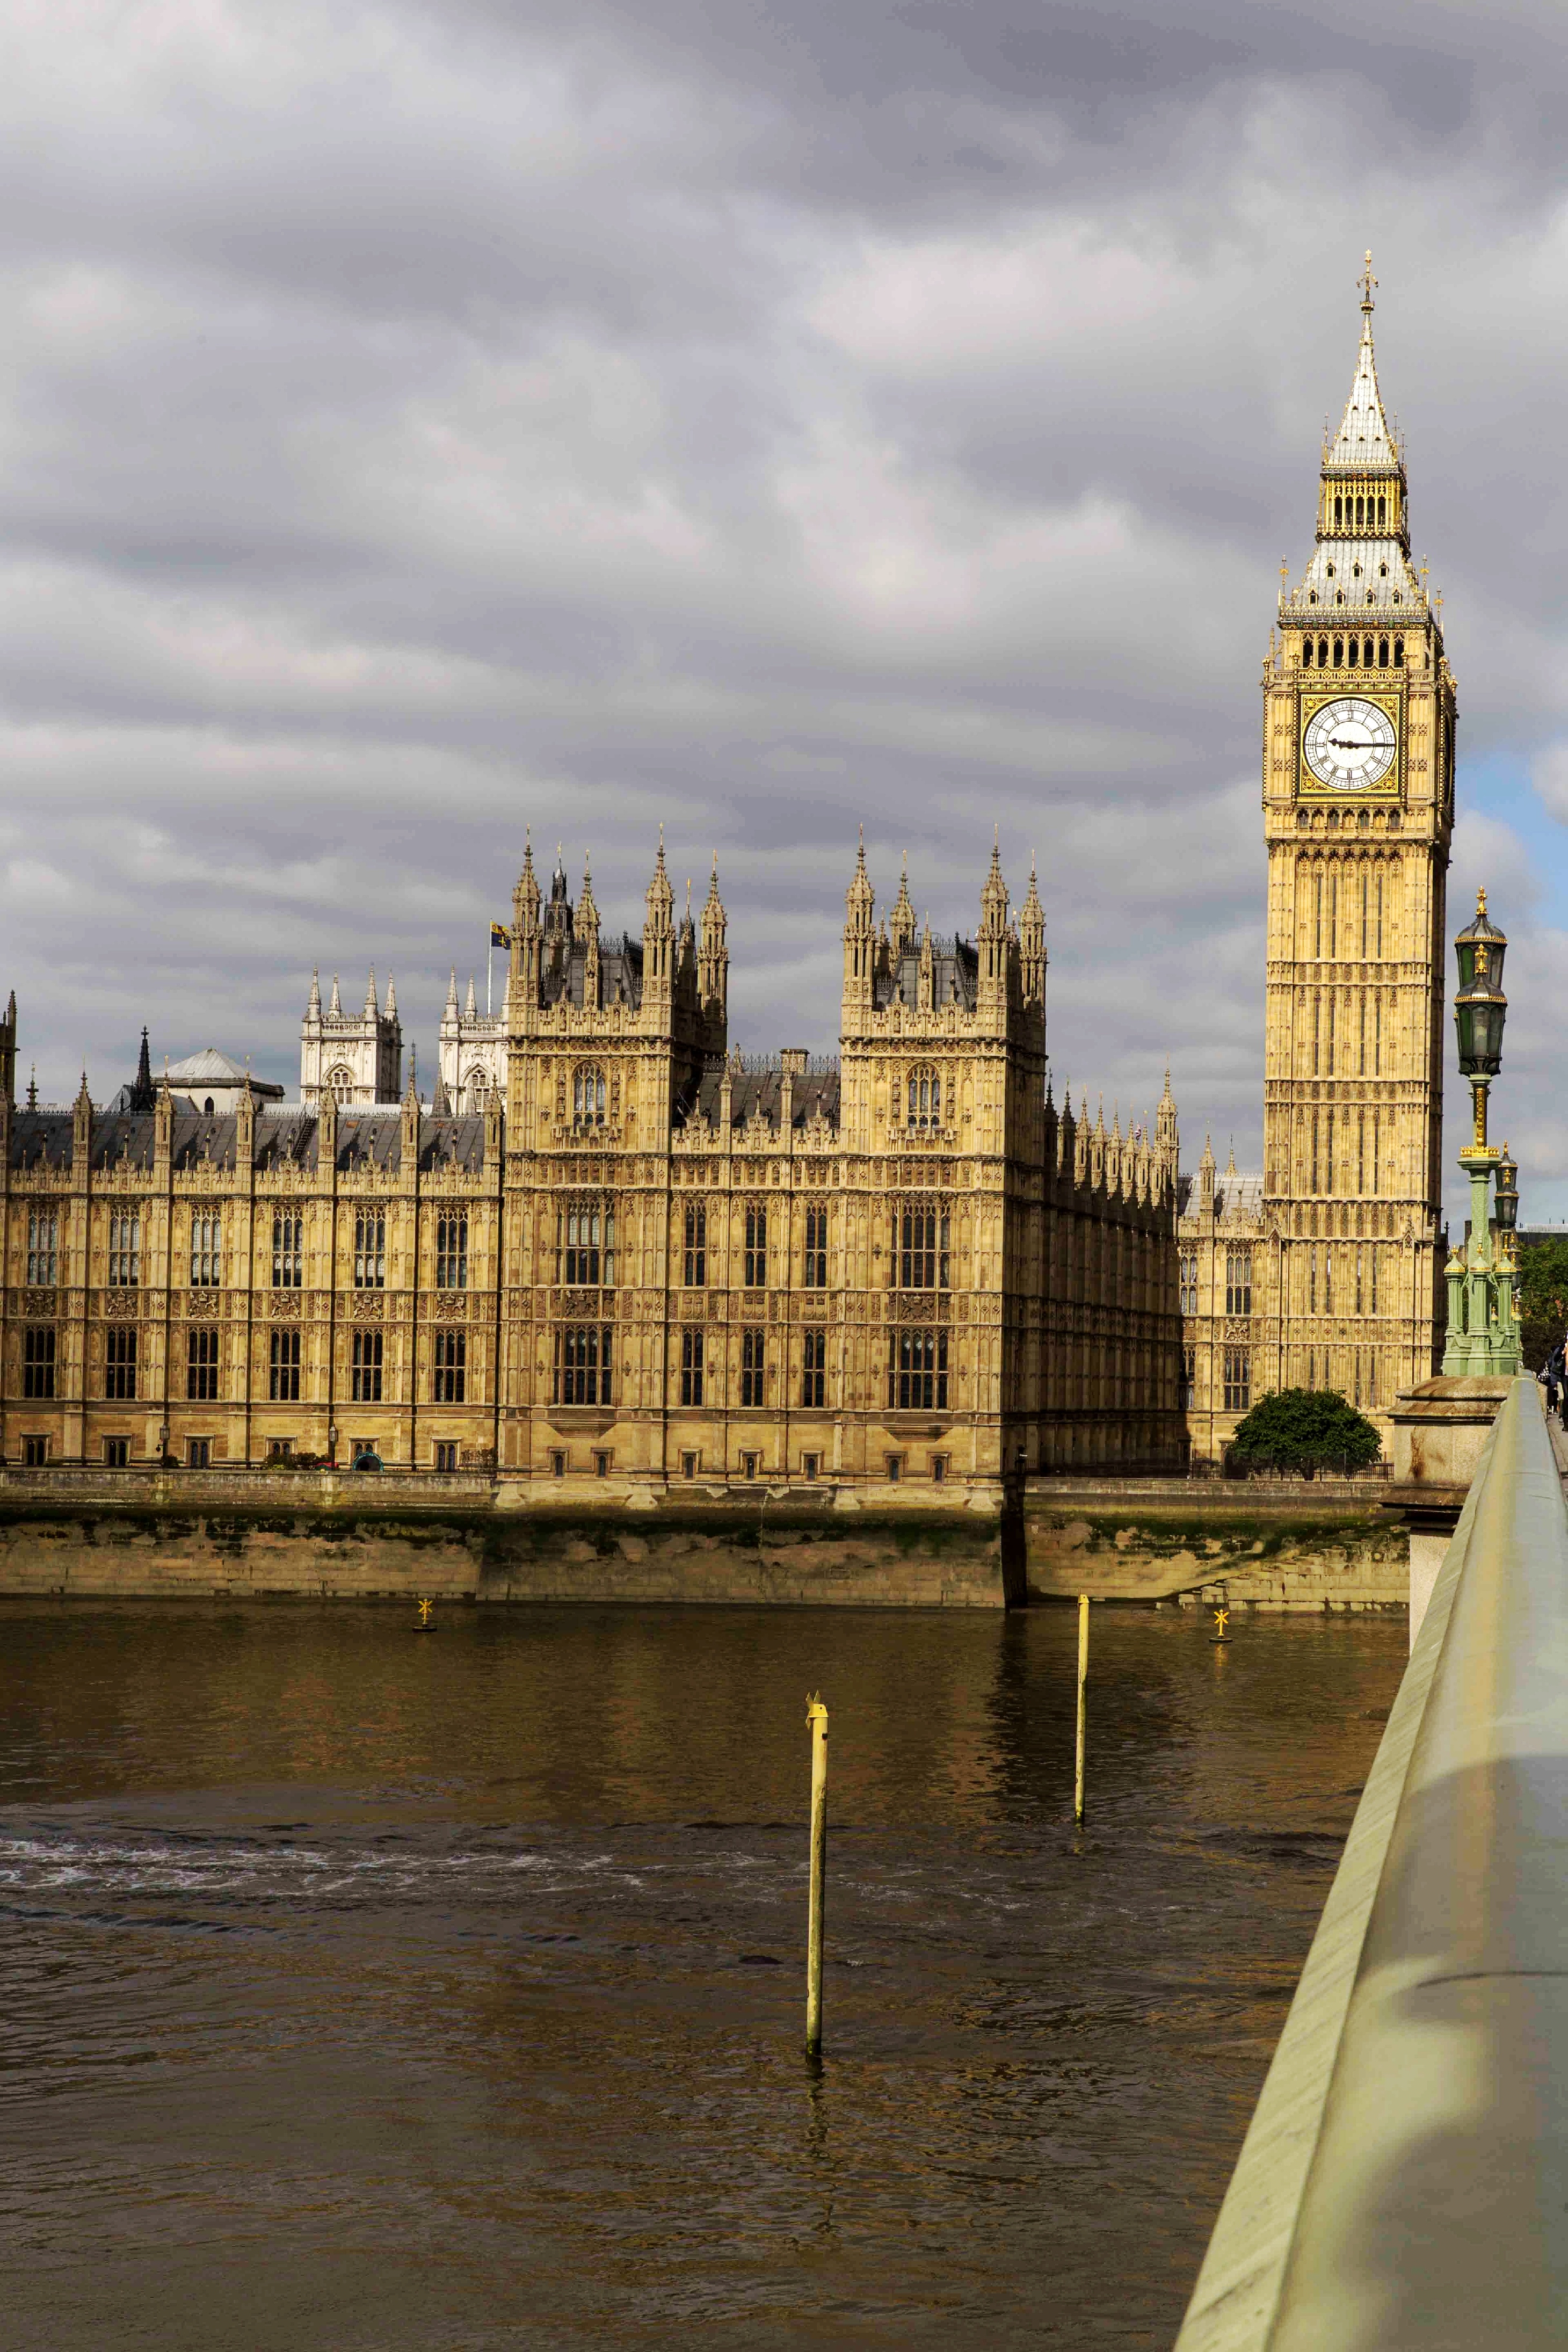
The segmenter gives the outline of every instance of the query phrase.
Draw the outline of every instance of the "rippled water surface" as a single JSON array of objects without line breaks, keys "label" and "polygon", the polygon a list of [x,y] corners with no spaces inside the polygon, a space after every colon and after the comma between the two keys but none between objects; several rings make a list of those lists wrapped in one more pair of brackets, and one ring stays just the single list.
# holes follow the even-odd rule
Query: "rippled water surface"
[{"label": "rippled water surface", "polygon": [[[1170,2343],[1405,1662],[1404,1617],[1239,1620],[1226,1649],[1194,1612],[1109,1610],[1095,1614],[1088,1832],[1071,1827],[1074,1616],[578,1610],[445,1613],[429,1635],[388,1610],[0,1604],[0,1885],[6,2126],[0,2137],[0,2333],[12,2347],[837,2347],[1163,2346]],[[832,1709],[826,2056],[817,2077],[801,2057],[807,1688],[819,1684]]]}]

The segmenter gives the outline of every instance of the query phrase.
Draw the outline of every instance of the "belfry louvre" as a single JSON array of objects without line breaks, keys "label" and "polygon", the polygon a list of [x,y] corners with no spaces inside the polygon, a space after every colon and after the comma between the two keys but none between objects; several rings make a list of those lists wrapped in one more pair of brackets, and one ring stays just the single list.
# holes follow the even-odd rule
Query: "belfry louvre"
[{"label": "belfry louvre", "polygon": [[[1034,879],[1016,917],[994,852],[974,939],[919,932],[906,886],[880,923],[862,850],[847,895],[840,1055],[822,1066],[789,1049],[759,1066],[729,1049],[727,924],[715,877],[699,919],[678,920],[660,845],[638,940],[604,940],[588,879],[574,905],[559,869],[545,898],[527,855],[514,897],[508,984],[483,1073],[430,1102],[355,1100],[327,1068],[343,1019],[312,993],[298,1104],[237,1085],[231,1108],[202,1107],[141,1075],[112,1109],[17,1105],[16,1002],[0,1029],[1,1453],[9,1464],[256,1464],[288,1457],[484,1474],[545,1501],[586,1480],[608,1501],[704,1484],[892,1488],[930,1507],[993,1503],[1012,1474],[1074,1466],[1172,1467],[1184,1453],[1175,1239],[1177,1131],[1168,1088],[1152,1136],[1056,1107],[1047,1082],[1045,919]],[[364,1030],[379,1096],[402,1051],[372,993]]]}]

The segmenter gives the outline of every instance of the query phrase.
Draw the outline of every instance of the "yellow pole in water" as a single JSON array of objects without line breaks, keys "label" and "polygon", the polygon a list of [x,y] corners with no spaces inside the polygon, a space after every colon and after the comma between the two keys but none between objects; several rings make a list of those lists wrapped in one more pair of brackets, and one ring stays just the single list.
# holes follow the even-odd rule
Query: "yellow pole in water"
[{"label": "yellow pole in water", "polygon": [[827,1742],[828,1710],[816,1692],[808,1699],[807,1723],[811,1732],[812,1752],[806,2012],[806,2053],[811,2057],[820,2056],[822,2032],[822,1981],[826,1819]]},{"label": "yellow pole in water", "polygon": [[1077,1677],[1075,1791],[1075,1822],[1079,1825],[1083,1823],[1085,1808],[1086,1694],[1089,1649],[1089,1601],[1087,1592],[1079,1595],[1079,1635]]}]

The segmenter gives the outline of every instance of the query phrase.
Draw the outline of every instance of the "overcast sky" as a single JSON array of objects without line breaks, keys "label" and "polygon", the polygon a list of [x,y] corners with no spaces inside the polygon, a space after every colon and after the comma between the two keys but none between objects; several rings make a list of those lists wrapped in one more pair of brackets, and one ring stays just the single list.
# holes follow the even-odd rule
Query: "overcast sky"
[{"label": "overcast sky", "polygon": [[1481,878],[1515,945],[1500,1120],[1521,1158],[1525,1214],[1568,1216],[1568,1118],[1560,1082],[1568,904],[1568,583],[1564,583],[1568,46],[1560,5],[1064,6],[1010,0],[636,0],[636,5],[13,0],[0,29],[0,246],[7,363],[0,389],[3,969],[46,1099],[120,1083],[146,1020],[157,1061],[212,1042],[292,1086],[311,965],[355,996],[389,971],[427,1074],[448,963],[483,978],[488,918],[506,912],[525,836],[593,875],[605,928],[637,929],[661,818],[679,888],[717,853],[731,925],[732,1034],[747,1050],[835,1043],[843,904],[859,822],[882,908],[907,849],[913,899],[937,928],[973,930],[994,825],[1016,898],[1036,855],[1048,924],[1053,1066],[1128,1115],[1148,1112],[1169,1055],[1191,1162],[1205,1129],[1258,1160],[1262,939],[1258,679],[1279,573],[1310,548],[1321,430],[1352,378],[1362,248],[1373,247],[1381,382],[1407,436],[1415,555],[1430,557],[1460,691],[1459,817],[1450,913]]}]

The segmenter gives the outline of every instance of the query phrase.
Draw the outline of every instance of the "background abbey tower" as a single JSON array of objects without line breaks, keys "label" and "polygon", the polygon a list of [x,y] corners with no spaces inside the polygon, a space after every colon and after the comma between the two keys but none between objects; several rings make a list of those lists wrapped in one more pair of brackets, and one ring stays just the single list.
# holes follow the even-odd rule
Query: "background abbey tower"
[{"label": "background abbey tower", "polygon": [[1323,447],[1314,551],[1295,585],[1284,583],[1264,672],[1263,806],[1268,863],[1264,1167],[1260,1177],[1218,1176],[1207,1150],[1195,1184],[1185,1187],[1180,1234],[1185,1386],[1196,1449],[1216,1454],[1253,1397],[1286,1386],[1331,1387],[1381,1415],[1398,1391],[1436,1371],[1439,1333],[1444,952],[1447,871],[1454,808],[1455,682],[1444,651],[1438,609],[1411,562],[1404,450],[1384,408],[1374,369],[1370,255],[1355,374],[1338,433]]}]

